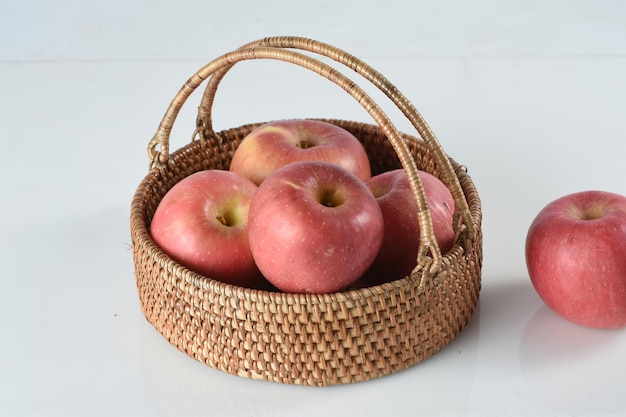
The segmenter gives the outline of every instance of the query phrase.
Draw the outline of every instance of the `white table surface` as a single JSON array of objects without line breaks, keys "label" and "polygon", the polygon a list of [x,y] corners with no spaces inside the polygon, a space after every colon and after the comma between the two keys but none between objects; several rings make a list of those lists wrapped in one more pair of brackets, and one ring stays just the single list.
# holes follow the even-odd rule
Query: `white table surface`
[{"label": "white table surface", "polygon": [[[0,3],[0,171],[3,182],[0,222],[1,285],[0,320],[0,416],[384,416],[402,415],[457,416],[613,416],[626,414],[626,330],[604,331],[575,326],[552,313],[534,292],[526,271],[523,248],[528,225],[547,202],[572,192],[599,188],[626,195],[626,3],[620,0],[420,1],[240,1],[84,1],[6,0]],[[484,261],[480,305],[465,330],[440,353],[405,371],[365,383],[323,388],[292,386],[244,379],[213,370],[175,350],[147,323],[139,309],[130,251],[129,206],[136,187],[148,170],[147,143],[179,87],[202,65],[244,43],[270,35],[301,35],[331,43],[356,55],[385,74],[418,107],[450,155],[468,167],[483,201]],[[298,68],[280,62],[245,62],[225,79],[214,113],[216,130],[249,122],[294,117],[327,117],[371,121],[359,105],[329,82]],[[187,103],[172,135],[173,149],[188,143],[194,124],[196,102]],[[390,115],[402,130],[412,132],[407,123],[390,109]]]}]

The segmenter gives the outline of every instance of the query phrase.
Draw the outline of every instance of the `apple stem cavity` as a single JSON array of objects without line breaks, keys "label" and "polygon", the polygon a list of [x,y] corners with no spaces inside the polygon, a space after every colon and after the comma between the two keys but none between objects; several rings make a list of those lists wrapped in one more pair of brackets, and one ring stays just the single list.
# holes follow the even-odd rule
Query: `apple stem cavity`
[{"label": "apple stem cavity", "polygon": [[298,139],[295,144],[298,148],[303,149],[307,149],[312,148],[320,144],[320,138],[315,134],[311,134],[313,133],[301,130],[298,133]]},{"label": "apple stem cavity", "polygon": [[380,185],[376,185],[371,187],[370,190],[376,199],[380,198],[384,196],[389,193],[390,189],[389,187]]},{"label": "apple stem cavity", "polygon": [[581,209],[575,206],[571,206],[571,213],[572,217],[582,220],[586,220],[587,221],[592,220],[596,220],[602,218],[605,214],[605,209],[602,205],[598,204],[594,204],[592,205]]},{"label": "apple stem cavity", "polygon": [[317,197],[317,201],[324,206],[332,208],[341,206],[345,202],[345,198],[339,193],[335,189],[323,188],[319,190]]},{"label": "apple stem cavity", "polygon": [[226,211],[222,213],[221,213],[216,216],[216,219],[223,225],[228,227],[232,227],[237,225],[240,223],[239,218],[239,217],[235,212],[231,211]]}]

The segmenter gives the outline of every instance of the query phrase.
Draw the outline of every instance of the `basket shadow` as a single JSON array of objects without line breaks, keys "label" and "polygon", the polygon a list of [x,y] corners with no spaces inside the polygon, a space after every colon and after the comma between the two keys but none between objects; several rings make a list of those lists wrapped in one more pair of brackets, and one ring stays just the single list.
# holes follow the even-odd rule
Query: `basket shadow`
[{"label": "basket shadow", "polygon": [[531,313],[537,308],[543,304],[541,300],[536,293],[532,284],[527,277],[512,277],[493,279],[483,279],[480,301],[482,313],[480,323],[485,329],[489,329],[489,333],[501,334],[505,334],[511,331],[512,327],[518,322],[522,327]]},{"label": "basket shadow", "polygon": [[[413,366],[389,375],[363,382],[323,387],[293,385],[243,378],[210,368],[182,353],[165,341],[157,331],[146,323],[140,335],[143,354],[142,369],[147,403],[153,404],[155,415],[201,415],[212,409],[216,415],[268,415],[284,413],[294,415],[319,415],[328,412],[332,404],[340,404],[351,412],[345,415],[385,415],[390,412],[406,412],[406,399],[415,397],[419,391],[419,405],[414,408],[438,416],[444,409],[446,413],[459,415],[469,408],[471,397],[471,387],[475,374],[480,332],[480,302],[467,324],[451,342],[432,356]],[[439,394],[442,390],[448,392],[454,400],[445,405],[441,404]],[[381,392],[385,392],[385,401],[370,401],[366,399],[379,397]]]}]

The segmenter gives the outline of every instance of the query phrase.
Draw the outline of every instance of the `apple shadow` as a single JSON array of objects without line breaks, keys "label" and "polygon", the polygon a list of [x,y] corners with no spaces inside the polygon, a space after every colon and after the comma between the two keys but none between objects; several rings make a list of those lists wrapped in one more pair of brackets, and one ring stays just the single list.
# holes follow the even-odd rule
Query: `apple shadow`
[{"label": "apple shadow", "polygon": [[557,411],[575,415],[610,415],[626,410],[626,400],[623,393],[626,382],[626,360],[614,361],[614,357],[623,358],[622,348],[625,334],[619,330],[608,330],[588,328],[568,321],[559,316],[544,304],[539,307],[529,321],[522,335],[519,352],[519,362],[522,375],[530,388],[544,403]]}]

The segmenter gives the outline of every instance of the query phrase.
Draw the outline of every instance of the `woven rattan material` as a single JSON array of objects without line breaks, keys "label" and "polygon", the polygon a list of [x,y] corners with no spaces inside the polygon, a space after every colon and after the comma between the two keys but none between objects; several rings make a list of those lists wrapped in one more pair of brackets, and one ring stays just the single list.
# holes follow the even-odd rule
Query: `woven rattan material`
[{"label": "woven rattan material", "polygon": [[[168,190],[179,181],[193,173],[205,169],[228,169],[232,154],[246,134],[260,122],[214,133],[203,119],[201,138],[170,154],[166,143],[156,142],[158,160],[137,188],[131,207],[131,230],[137,287],[141,309],[150,323],[173,345],[183,352],[212,367],[235,375],[292,384],[325,385],[362,381],[390,374],[418,363],[440,350],[462,330],[472,315],[479,297],[482,255],[481,210],[478,194],[464,167],[447,158],[450,169],[442,168],[441,155],[432,149],[432,144],[406,134],[399,134],[408,153],[398,156],[398,146],[389,140],[389,129],[378,125],[340,120],[325,120],[351,131],[364,145],[368,153],[374,174],[406,166],[406,158],[410,157],[416,167],[437,176],[448,184],[455,182],[461,191],[467,212],[460,214],[460,218],[471,218],[474,228],[459,227],[455,246],[440,258],[440,263],[434,269],[432,258],[425,252],[418,254],[418,266],[410,277],[375,287],[323,295],[270,292],[235,287],[199,275],[176,263],[159,249],[149,237],[149,224],[158,204]],[[168,111],[159,129],[168,135],[175,117]],[[217,83],[210,80],[205,95],[211,103]],[[208,107],[200,106],[199,119],[206,117]],[[428,254],[436,253],[438,247],[426,247]],[[181,108],[175,98],[171,106]],[[149,148],[156,149],[154,139]]]}]

